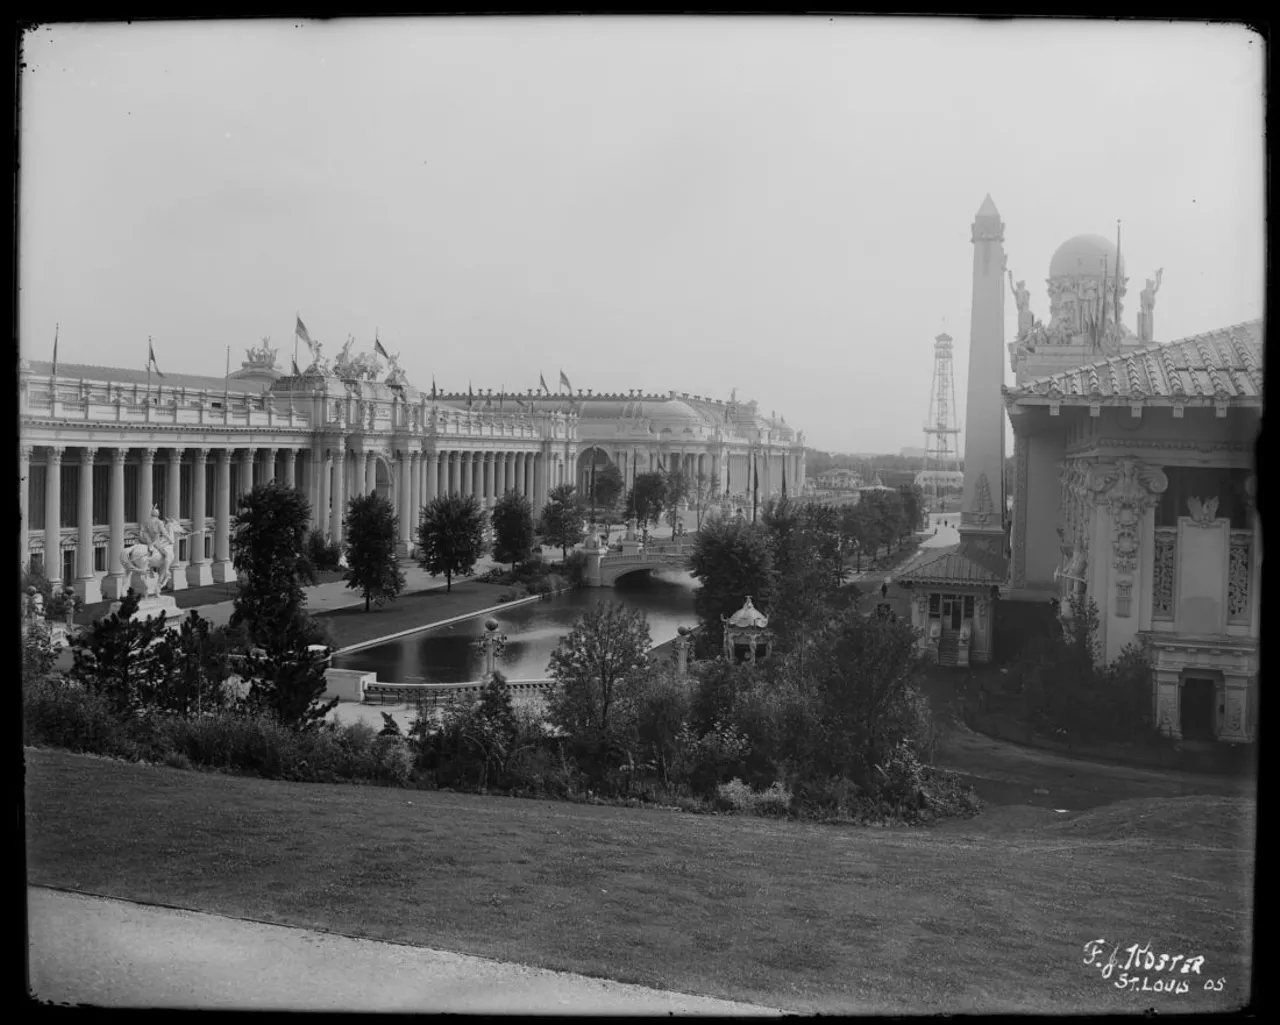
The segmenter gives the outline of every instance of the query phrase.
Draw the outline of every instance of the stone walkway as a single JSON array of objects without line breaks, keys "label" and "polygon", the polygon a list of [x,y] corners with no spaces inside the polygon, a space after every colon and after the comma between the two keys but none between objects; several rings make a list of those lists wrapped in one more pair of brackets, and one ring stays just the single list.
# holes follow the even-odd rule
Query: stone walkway
[{"label": "stone walkway", "polygon": [[28,899],[30,987],[36,999],[62,1004],[86,1004],[100,1007],[367,1012],[533,1014],[777,1016],[782,1012],[750,1005],[666,991],[425,948],[386,943],[29,886]]}]

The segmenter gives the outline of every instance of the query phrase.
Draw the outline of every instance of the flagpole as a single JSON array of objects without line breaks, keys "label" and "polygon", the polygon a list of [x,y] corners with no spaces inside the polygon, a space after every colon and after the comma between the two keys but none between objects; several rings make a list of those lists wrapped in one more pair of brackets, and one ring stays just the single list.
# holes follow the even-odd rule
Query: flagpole
[{"label": "flagpole", "polygon": [[295,343],[294,364],[296,365],[298,350],[298,345],[299,337],[297,329],[297,322],[300,321],[300,312],[296,311],[295,318]]},{"label": "flagpole", "polygon": [[52,377],[56,379],[57,375],[58,361],[58,346],[59,324],[55,322],[55,340],[53,348],[52,373]]}]

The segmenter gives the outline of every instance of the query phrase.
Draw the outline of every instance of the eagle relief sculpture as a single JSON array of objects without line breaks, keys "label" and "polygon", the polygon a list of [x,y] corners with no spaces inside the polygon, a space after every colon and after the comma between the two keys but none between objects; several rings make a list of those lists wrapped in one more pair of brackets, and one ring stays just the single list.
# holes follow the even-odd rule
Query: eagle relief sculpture
[{"label": "eagle relief sculpture", "polygon": [[1187,499],[1188,507],[1193,523],[1200,526],[1208,526],[1212,524],[1216,516],[1219,500],[1216,496],[1203,500],[1196,496],[1192,496]]},{"label": "eagle relief sculpture", "polygon": [[1149,466],[1134,458],[1125,457],[1095,469],[1091,476],[1090,488],[1109,509],[1112,523],[1112,551],[1114,568],[1121,572],[1135,572],[1140,549],[1139,536],[1142,514],[1168,486],[1168,477],[1157,467]]}]

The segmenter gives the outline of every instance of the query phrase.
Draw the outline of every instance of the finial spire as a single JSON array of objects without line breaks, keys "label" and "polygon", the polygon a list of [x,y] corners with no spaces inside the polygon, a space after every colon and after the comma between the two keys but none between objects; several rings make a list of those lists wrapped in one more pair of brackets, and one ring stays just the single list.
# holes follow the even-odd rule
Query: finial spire
[{"label": "finial spire", "polygon": [[977,214],[978,217],[1000,217],[990,194],[988,192]]}]

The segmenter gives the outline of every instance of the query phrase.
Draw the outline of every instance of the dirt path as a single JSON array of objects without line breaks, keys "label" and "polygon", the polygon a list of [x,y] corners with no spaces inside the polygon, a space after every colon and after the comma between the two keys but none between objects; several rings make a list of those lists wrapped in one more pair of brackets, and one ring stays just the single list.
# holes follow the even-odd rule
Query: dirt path
[{"label": "dirt path", "polygon": [[83,1003],[100,1007],[154,1007],[208,1009],[435,1013],[772,1016],[782,1012],[745,1004],[671,992],[425,948],[366,940],[40,888],[28,888],[30,981],[36,999],[65,1004]]}]

